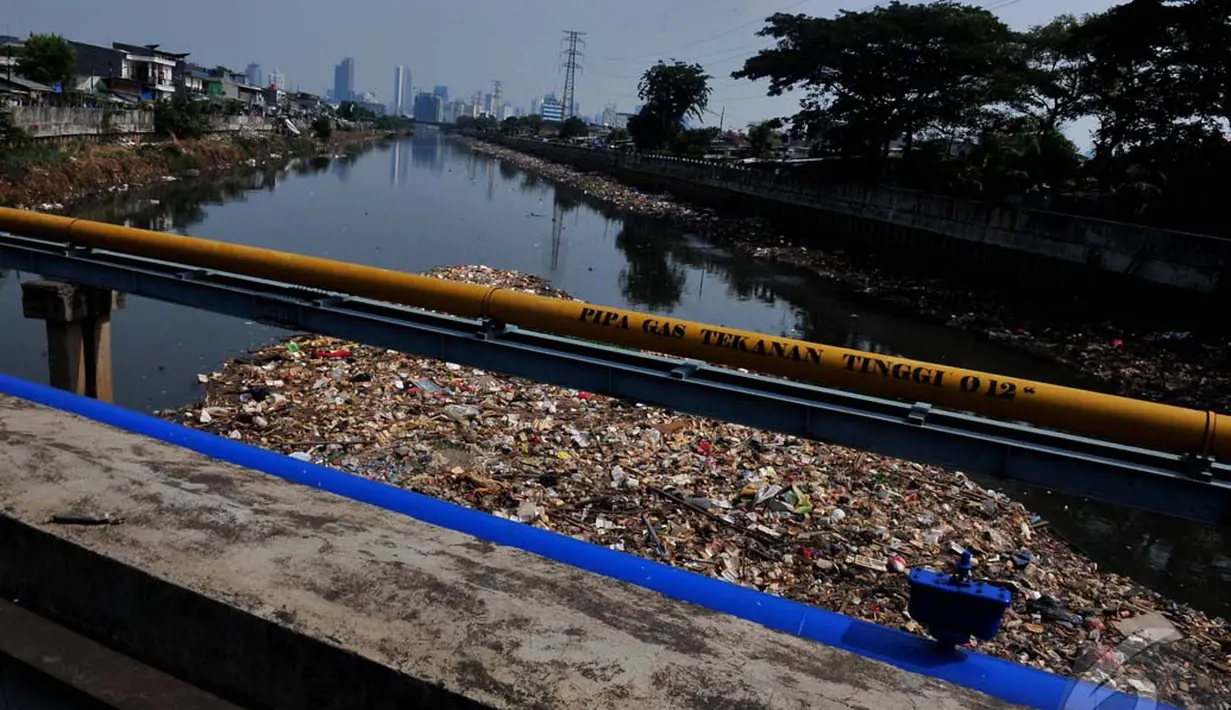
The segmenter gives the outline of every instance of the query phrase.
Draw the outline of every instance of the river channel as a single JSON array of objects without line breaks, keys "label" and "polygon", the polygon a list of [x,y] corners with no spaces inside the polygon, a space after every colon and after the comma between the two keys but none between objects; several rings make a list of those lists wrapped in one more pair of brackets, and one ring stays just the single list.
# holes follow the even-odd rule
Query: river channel
[{"label": "river channel", "polygon": [[[506,162],[475,152],[431,130],[420,135],[344,157],[302,159],[279,171],[250,171],[220,180],[173,183],[77,209],[77,216],[414,272],[444,265],[479,264],[534,273],[583,300],[873,351],[1081,387],[1092,383],[1053,363],[958,330],[871,305],[844,292],[842,287],[808,272],[749,260],[530,174]],[[1053,528],[1106,567],[1131,576],[1157,590],[1216,615],[1227,615],[1231,602],[1218,589],[1231,581],[1231,540],[1220,531],[1134,511],[998,484],[1049,520]],[[197,398],[196,375],[285,334],[272,327],[145,299],[130,298],[112,327],[116,403],[142,412],[179,407]],[[0,371],[45,383],[46,349],[42,323],[21,318],[20,282],[27,274],[0,275]]]}]

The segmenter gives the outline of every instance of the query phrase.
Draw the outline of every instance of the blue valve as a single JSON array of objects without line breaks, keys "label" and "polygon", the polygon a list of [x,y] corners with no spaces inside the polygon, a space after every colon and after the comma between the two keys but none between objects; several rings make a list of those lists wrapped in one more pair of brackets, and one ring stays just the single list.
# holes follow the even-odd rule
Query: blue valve
[{"label": "blue valve", "polygon": [[911,570],[908,580],[910,590],[909,613],[914,620],[926,628],[941,647],[950,648],[966,644],[973,637],[983,640],[992,640],[999,632],[1004,613],[1012,602],[1011,590],[971,579],[972,565],[971,553],[966,550],[950,575],[920,568]]}]

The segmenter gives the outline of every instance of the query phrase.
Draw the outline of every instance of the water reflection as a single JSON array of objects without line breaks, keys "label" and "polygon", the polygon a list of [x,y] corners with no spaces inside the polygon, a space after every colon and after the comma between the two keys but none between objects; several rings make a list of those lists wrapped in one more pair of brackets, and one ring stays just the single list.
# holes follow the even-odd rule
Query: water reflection
[{"label": "water reflection", "polygon": [[[78,215],[417,272],[442,264],[477,263],[538,273],[583,299],[749,329],[1080,386],[1090,384],[1050,363],[958,331],[872,307],[816,274],[742,258],[649,218],[629,215],[578,190],[557,186],[510,163],[475,154],[426,130],[422,135],[380,146],[389,156],[314,157],[294,160],[279,169],[253,170],[214,181],[171,183],[144,194],[118,196]],[[995,481],[1050,520],[1053,527],[1104,564],[1219,614],[1229,605],[1217,590],[1231,580],[1230,542],[1217,530],[1079,500],[1041,494]],[[196,373],[276,336],[271,331],[228,318],[135,299],[117,321],[115,332],[117,397],[123,406],[145,409],[179,406],[197,395]],[[46,371],[41,324],[23,321],[15,277],[0,282],[0,331],[18,345],[0,352],[1,368],[33,378]]]},{"label": "water reflection", "polygon": [[412,143],[406,140],[395,142],[390,150],[391,159],[390,182],[396,189],[406,185],[411,163]]},{"label": "water reflection", "polygon": [[409,140],[412,149],[411,156],[413,165],[418,168],[427,168],[433,175],[438,175],[444,172],[444,155],[441,144],[441,136],[437,131],[425,130],[417,134]]},{"label": "water reflection", "polygon": [[672,313],[681,300],[687,279],[687,275],[680,262],[673,258],[671,245],[664,240],[642,220],[631,218],[625,220],[615,239],[615,245],[623,254],[627,262],[619,277],[621,291],[630,303],[657,312]]}]

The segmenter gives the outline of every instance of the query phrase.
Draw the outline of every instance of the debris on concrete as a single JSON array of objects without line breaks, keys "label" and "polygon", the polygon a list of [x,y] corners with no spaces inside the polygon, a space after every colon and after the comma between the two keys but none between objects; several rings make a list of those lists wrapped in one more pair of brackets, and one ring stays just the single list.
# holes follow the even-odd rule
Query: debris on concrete
[{"label": "debris on concrete", "polygon": [[[974,553],[974,575],[1014,590],[1014,600],[998,639],[973,646],[979,651],[1065,674],[1093,673],[1114,687],[1138,693],[1156,687],[1161,699],[1191,707],[1226,707],[1231,694],[1231,636],[1225,623],[1174,603],[1117,575],[1106,573],[1052,534],[1041,519],[1002,493],[977,485],[964,474],[685,414],[324,337],[299,335],[203,374],[201,403],[166,415],[181,423],[514,520],[892,627],[923,633],[906,611],[910,567],[948,568],[965,549]],[[480,267],[450,267],[432,272],[435,276],[567,297],[537,277]],[[1178,635],[1142,636],[1138,628],[1159,629],[1164,618]]]}]

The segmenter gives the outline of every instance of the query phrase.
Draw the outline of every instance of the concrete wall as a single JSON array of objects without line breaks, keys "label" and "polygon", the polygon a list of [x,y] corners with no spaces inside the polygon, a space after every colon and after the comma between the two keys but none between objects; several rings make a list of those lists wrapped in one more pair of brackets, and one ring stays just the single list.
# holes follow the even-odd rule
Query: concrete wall
[{"label": "concrete wall", "polygon": [[[721,199],[735,195],[807,209],[837,214],[855,220],[889,225],[919,235],[948,238],[1034,258],[1056,260],[1087,269],[1198,293],[1212,293],[1218,290],[1224,271],[1231,267],[1231,240],[1028,209],[984,203],[908,190],[862,185],[810,185],[761,171],[665,156],[622,153],[520,139],[504,139],[509,147],[591,170],[600,170],[657,187]],[[942,246],[914,241],[914,246]]]},{"label": "concrete wall", "polygon": [[213,116],[210,120],[210,131],[215,132],[236,132],[243,131],[270,132],[274,130],[274,121],[266,117],[241,115],[239,116]]},{"label": "concrete wall", "polygon": [[36,106],[13,107],[12,113],[15,124],[32,137],[38,139],[103,136],[112,135],[136,135],[151,134],[155,131],[153,113],[149,111]]}]

